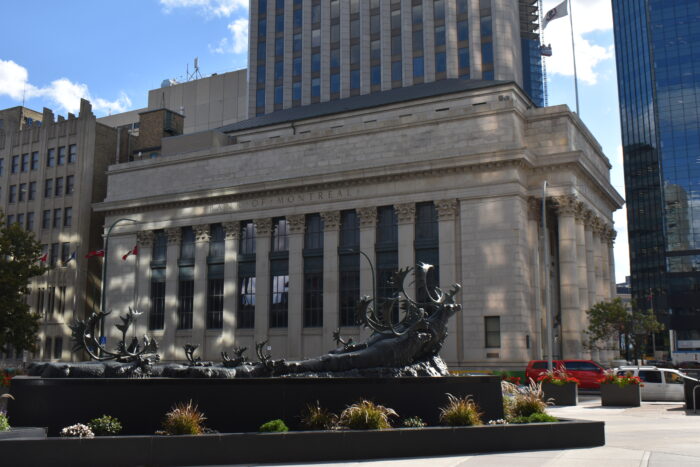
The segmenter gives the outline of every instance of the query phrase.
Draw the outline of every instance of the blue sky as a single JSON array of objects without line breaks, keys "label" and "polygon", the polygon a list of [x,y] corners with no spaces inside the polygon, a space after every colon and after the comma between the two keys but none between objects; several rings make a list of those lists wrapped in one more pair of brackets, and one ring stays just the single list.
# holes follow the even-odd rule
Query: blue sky
[{"label": "blue sky", "polygon": [[[52,108],[55,113],[77,112],[80,97],[89,97],[98,116],[147,106],[147,90],[159,87],[162,80],[170,77],[184,81],[188,65],[191,71],[196,56],[203,76],[245,68],[247,61],[247,0],[124,0],[118,1],[72,0],[68,2],[36,0],[32,2],[4,2],[3,7],[3,25],[0,34],[0,109],[20,105],[24,96],[26,107],[41,111],[43,107]],[[624,196],[619,119],[610,0],[572,0],[580,99],[580,115],[601,144],[613,165],[612,184]],[[547,61],[549,76],[549,105],[566,104],[575,109],[570,31],[568,17],[552,21],[545,30],[545,42],[553,44],[554,56]],[[619,283],[629,273],[625,211],[621,210],[614,215],[618,238],[615,249],[617,278]],[[562,0],[544,0],[545,11],[559,4]]]}]

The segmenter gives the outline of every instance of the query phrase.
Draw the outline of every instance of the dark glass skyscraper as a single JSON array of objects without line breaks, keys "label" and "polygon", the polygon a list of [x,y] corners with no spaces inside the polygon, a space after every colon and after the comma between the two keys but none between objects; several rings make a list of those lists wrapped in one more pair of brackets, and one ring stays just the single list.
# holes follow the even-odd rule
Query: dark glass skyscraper
[{"label": "dark glass skyscraper", "polygon": [[700,338],[700,120],[700,3],[696,0],[612,0],[613,9],[628,216],[632,287],[633,298],[642,306],[652,306],[669,328],[675,330],[679,350],[699,348]]}]

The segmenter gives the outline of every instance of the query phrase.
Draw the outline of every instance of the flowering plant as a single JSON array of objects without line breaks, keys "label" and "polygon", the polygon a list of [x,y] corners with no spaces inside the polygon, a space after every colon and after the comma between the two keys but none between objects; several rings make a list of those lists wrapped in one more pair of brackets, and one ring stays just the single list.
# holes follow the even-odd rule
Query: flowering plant
[{"label": "flowering plant", "polygon": [[61,430],[60,435],[63,437],[92,438],[95,436],[91,429],[87,426],[81,423],[77,424],[66,427]]},{"label": "flowering plant", "polygon": [[521,378],[516,376],[509,376],[505,374],[503,375],[502,376],[502,381],[506,381],[515,385],[521,385]]},{"label": "flowering plant", "polygon": [[577,386],[580,385],[580,381],[576,378],[570,375],[563,370],[552,370],[541,374],[537,379],[537,382],[544,383],[550,383],[559,386],[563,386],[568,383],[576,383]]},{"label": "flowering plant", "polygon": [[641,381],[639,377],[628,375],[619,375],[612,371],[608,371],[597,381],[602,384],[615,384],[620,387],[624,387],[630,385],[638,385],[643,386]]}]

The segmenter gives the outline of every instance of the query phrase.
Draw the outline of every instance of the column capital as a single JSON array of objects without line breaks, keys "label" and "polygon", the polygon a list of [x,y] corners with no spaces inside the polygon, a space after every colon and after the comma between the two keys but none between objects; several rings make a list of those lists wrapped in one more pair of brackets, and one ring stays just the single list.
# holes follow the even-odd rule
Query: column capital
[{"label": "column capital", "polygon": [[411,224],[415,222],[415,216],[416,210],[415,203],[403,203],[401,204],[394,205],[394,209],[396,213],[397,217],[398,224]]},{"label": "column capital", "polygon": [[438,200],[434,202],[437,210],[439,220],[452,220],[456,218],[458,204],[456,199],[444,199],[442,200]]},{"label": "column capital", "polygon": [[594,221],[596,217],[595,213],[591,210],[590,209],[586,209],[583,216],[584,225],[586,229],[592,229]]},{"label": "column capital", "polygon": [[575,209],[574,213],[575,219],[578,222],[584,223],[586,215],[587,209],[584,202],[578,201],[577,201],[575,205]]},{"label": "column capital", "polygon": [[605,224],[598,216],[594,216],[594,217],[591,221],[591,228],[594,234],[596,234],[602,236],[603,232],[604,232]]},{"label": "column capital", "polygon": [[328,231],[335,230],[339,230],[341,221],[340,216],[340,211],[329,211],[327,212],[322,212],[321,216],[323,220],[324,230]]},{"label": "column capital", "polygon": [[377,220],[377,211],[376,207],[362,207],[357,210],[360,220],[360,227],[362,228],[375,227]]},{"label": "column capital", "polygon": [[210,237],[210,224],[203,224],[199,225],[192,226],[195,234],[195,242],[205,242],[209,241]]},{"label": "column capital", "polygon": [[604,231],[602,237],[610,247],[614,246],[614,242],[617,236],[617,233],[613,226],[605,224]]},{"label": "column capital", "polygon": [[569,195],[556,196],[552,198],[555,204],[555,207],[559,215],[575,215],[577,208],[578,201],[575,195],[567,194]]},{"label": "column capital", "polygon": [[181,240],[181,228],[177,227],[169,228],[165,229],[166,239],[167,237],[167,243],[175,245],[180,244]]},{"label": "column capital", "polygon": [[272,218],[263,218],[254,220],[256,231],[256,236],[267,236],[271,235],[272,227]]},{"label": "column capital", "polygon": [[288,228],[290,234],[303,234],[305,230],[305,215],[301,214],[296,215],[291,215],[286,217]]},{"label": "column capital", "polygon": [[222,224],[225,234],[225,239],[230,240],[237,240],[240,235],[240,222],[236,221],[232,221],[230,222],[226,222]]},{"label": "column capital", "polygon": [[150,231],[140,231],[136,233],[137,239],[137,244],[142,247],[152,247],[154,239],[154,232],[149,230]]}]

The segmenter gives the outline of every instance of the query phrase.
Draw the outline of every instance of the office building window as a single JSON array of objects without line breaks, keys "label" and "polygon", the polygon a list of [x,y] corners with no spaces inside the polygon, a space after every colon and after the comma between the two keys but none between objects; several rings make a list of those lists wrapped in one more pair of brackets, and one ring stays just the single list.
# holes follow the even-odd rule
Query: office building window
[{"label": "office building window", "polygon": [[72,225],[72,207],[66,207],[64,210],[64,227],[71,227]]},{"label": "office building window", "polygon": [[68,159],[68,163],[75,163],[77,160],[77,145],[73,144],[69,145]]},{"label": "office building window", "polygon": [[27,199],[30,201],[35,200],[36,196],[36,183],[37,182],[33,181],[29,183],[28,188]]},{"label": "office building window", "polygon": [[193,317],[194,280],[194,266],[180,266],[179,270],[178,291],[178,318],[177,329],[192,329]]},{"label": "office building window", "polygon": [[74,175],[68,175],[66,178],[66,182],[65,195],[69,195],[74,193]]},{"label": "office building window", "polygon": [[356,310],[360,295],[359,270],[360,263],[359,246],[359,221],[355,210],[341,211],[341,221],[339,243],[339,326],[357,326]]},{"label": "office building window", "polygon": [[485,348],[500,348],[501,344],[500,317],[498,316],[488,316],[484,317],[485,337]]},{"label": "office building window", "polygon": [[413,57],[413,76],[414,78],[423,77],[424,73],[424,61],[423,56]]},{"label": "office building window", "polygon": [[61,246],[61,266],[66,266],[70,257],[70,243],[62,243]]},{"label": "office building window", "polygon": [[27,196],[27,184],[25,183],[21,183],[19,184],[18,201],[20,201],[20,202],[25,200]]},{"label": "office building window", "polygon": [[63,177],[57,177],[55,180],[55,196],[58,197],[63,195],[64,181]]},{"label": "office building window", "polygon": [[208,264],[207,279],[207,304],[206,325],[207,329],[221,329],[223,326],[223,305],[224,283],[224,263]]},{"label": "office building window", "polygon": [[53,210],[53,228],[61,228],[62,224],[62,209],[58,208]]},{"label": "office building window", "polygon": [[304,312],[303,319],[304,327],[318,327],[323,326],[323,220],[320,214],[312,214],[306,216],[305,222],[304,247],[303,258],[304,256]]},{"label": "office building window", "polygon": [[47,179],[45,180],[44,191],[44,198],[48,198],[52,197],[53,193],[53,179]]},{"label": "office building window", "polygon": [[402,62],[400,61],[395,61],[391,63],[391,78],[393,82],[398,82],[402,80]]},{"label": "office building window", "polygon": [[21,155],[21,172],[28,172],[29,170],[29,155],[30,154],[26,153]]},{"label": "office building window", "polygon": [[58,148],[58,152],[57,165],[64,165],[66,161],[66,148],[67,147],[63,146]]},{"label": "office building window", "polygon": [[48,229],[50,228],[51,218],[51,211],[49,210],[44,210],[42,214],[42,229]]},{"label": "office building window", "polygon": [[35,219],[34,212],[28,212],[27,214],[26,229],[29,231],[33,231],[35,226]]},{"label": "office building window", "polygon": [[54,342],[54,353],[53,355],[54,359],[59,359],[62,357],[63,345],[63,341],[62,337],[55,337]]},{"label": "office building window", "polygon": [[[49,260],[49,264],[51,267],[55,267],[58,261],[59,253],[59,244],[57,243],[52,243],[51,246],[51,250]],[[51,310],[52,311],[53,311],[53,307],[52,305]],[[53,300],[51,303],[53,304]]]},{"label": "office building window", "polygon": [[[271,277],[271,295],[270,316],[269,318],[270,322],[269,326],[272,328],[283,328],[287,327],[288,321],[288,294],[289,276],[286,274],[273,274]],[[273,263],[273,270],[274,268],[274,261]]]},{"label": "office building window", "polygon": [[45,361],[46,360],[50,360],[52,357],[52,338],[47,336],[45,339],[44,346],[44,350],[43,352]]},{"label": "office building window", "polygon": [[19,156],[17,155],[13,155],[11,161],[11,173],[13,174],[18,173],[19,167]]},{"label": "office building window", "polygon": [[165,306],[165,267],[156,267],[151,269],[150,294],[150,304],[151,308],[148,318],[148,324],[149,330],[160,330],[164,328]]},{"label": "office building window", "polygon": [[33,171],[38,170],[39,160],[39,151],[35,151],[31,153],[31,155],[30,170]]},{"label": "office building window", "polygon": [[243,255],[254,255],[256,251],[256,231],[255,224],[251,221],[242,221],[241,224],[241,235],[239,247],[239,252]]},{"label": "office building window", "polygon": [[152,257],[151,259],[153,263],[157,263],[164,268],[167,256],[167,238],[163,229],[154,231],[152,253]]},{"label": "office building window", "polygon": [[55,150],[54,148],[50,148],[47,152],[46,165],[48,167],[54,167],[55,163]]},{"label": "office building window", "polygon": [[9,193],[9,197],[8,202],[11,203],[15,203],[17,200],[17,185],[11,185],[10,188]]},{"label": "office building window", "polygon": [[289,244],[288,233],[288,224],[286,218],[278,218],[273,220],[272,241],[272,251],[277,252],[288,251]]},{"label": "office building window", "polygon": [[255,282],[256,280],[254,276],[241,276],[239,279],[239,299],[237,317],[237,327],[242,329],[247,328],[254,328],[255,302]]},{"label": "office building window", "polygon": [[58,312],[61,316],[65,314],[66,300],[66,286],[59,286],[58,289]]}]

